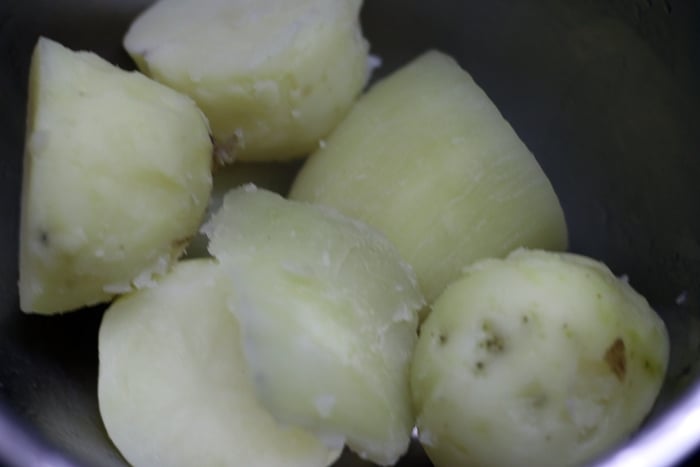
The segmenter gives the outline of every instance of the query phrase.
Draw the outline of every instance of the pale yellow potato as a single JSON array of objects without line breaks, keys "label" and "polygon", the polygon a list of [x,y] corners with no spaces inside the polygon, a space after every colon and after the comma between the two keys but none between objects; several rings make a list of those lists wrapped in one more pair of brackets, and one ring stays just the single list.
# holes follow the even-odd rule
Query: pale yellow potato
[{"label": "pale yellow potato", "polygon": [[362,36],[358,18],[362,0],[159,0],[134,21],[124,39],[124,46],[142,71],[155,79],[191,96],[207,115],[223,159],[237,159],[250,161],[279,160],[302,156],[311,152],[345,115],[367,80],[368,46]]},{"label": "pale yellow potato", "polygon": [[327,205],[376,227],[395,243],[404,259],[413,266],[427,300],[433,301],[465,266],[480,258],[504,256],[518,246],[558,250],[567,248],[567,234],[563,212],[551,185],[535,159],[494,105],[468,74],[451,57],[431,50],[377,84],[361,97],[348,116],[327,139],[324,146],[305,163],[290,192],[290,198]]},{"label": "pale yellow potato", "polygon": [[25,148],[22,196],[19,271],[20,306],[23,311],[48,314],[67,311],[110,300],[117,294],[148,285],[154,277],[167,271],[173,261],[180,255],[202,220],[211,190],[212,145],[205,118],[190,99],[137,73],[120,70],[92,53],[74,52],[51,40],[41,38],[33,53],[29,83],[28,124]]},{"label": "pale yellow potato", "polygon": [[253,373],[257,394],[263,404],[281,421],[305,427],[322,437],[333,448],[344,442],[362,457],[384,465],[393,464],[407,450],[414,421],[408,385],[409,363],[417,336],[417,313],[424,301],[410,267],[402,262],[394,246],[374,229],[326,208],[286,200],[273,193],[248,186],[226,194],[221,209],[206,228],[211,240],[209,250],[226,270],[235,285],[233,312],[239,320],[245,344],[245,355]]},{"label": "pale yellow potato", "polygon": [[[295,175],[299,167],[299,161],[292,161],[288,162],[275,162],[251,163],[239,162],[221,167],[217,167],[213,175],[213,186],[204,222],[205,224],[221,206],[226,193],[235,188],[251,183],[257,186],[285,196],[288,192]],[[198,232],[193,238],[187,247],[186,254],[188,258],[206,257],[210,256],[207,250],[209,239],[203,232]]]},{"label": "pale yellow potato", "polygon": [[280,425],[257,401],[249,371],[244,360],[239,326],[227,302],[236,289],[214,261],[202,259],[182,261],[153,288],[138,291],[118,299],[105,313],[99,332],[99,359],[98,396],[100,412],[109,436],[124,457],[135,467],[247,466],[252,467],[321,467],[332,464],[341,451],[327,449],[317,438],[302,429]]},{"label": "pale yellow potato", "polygon": [[651,408],[664,380],[669,354],[668,334],[662,321],[643,298],[624,281],[615,277],[604,264],[581,256],[538,251],[518,250],[503,260],[483,260],[473,265],[438,298],[421,330],[412,365],[411,385],[420,439],[435,466],[563,466],[583,464],[621,443],[638,427]]}]

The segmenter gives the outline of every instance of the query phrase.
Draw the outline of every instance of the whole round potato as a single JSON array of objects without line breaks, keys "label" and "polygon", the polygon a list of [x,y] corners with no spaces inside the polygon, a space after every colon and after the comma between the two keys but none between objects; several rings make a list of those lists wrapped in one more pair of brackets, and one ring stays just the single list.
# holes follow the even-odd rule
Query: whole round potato
[{"label": "whole round potato", "polygon": [[432,461],[439,466],[578,465],[616,445],[636,429],[652,406],[665,376],[670,345],[665,326],[643,297],[601,263],[576,255],[518,249],[504,260],[484,260],[473,265],[438,298],[422,328],[412,364],[411,387],[420,439]]}]

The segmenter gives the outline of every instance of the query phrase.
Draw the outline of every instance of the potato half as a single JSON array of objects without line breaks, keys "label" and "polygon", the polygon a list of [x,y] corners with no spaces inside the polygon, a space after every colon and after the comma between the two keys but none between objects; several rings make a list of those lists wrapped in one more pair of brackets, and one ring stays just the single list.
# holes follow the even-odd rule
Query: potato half
[{"label": "potato half", "polygon": [[223,159],[232,158],[249,161],[279,160],[306,155],[311,152],[345,115],[367,80],[368,46],[361,33],[358,16],[362,0],[160,0],[135,20],[124,39],[124,46],[142,71],[155,79],[191,96],[207,115]]},{"label": "potato half", "polygon": [[420,440],[436,466],[551,466],[580,465],[620,443],[637,428],[654,403],[664,378],[670,345],[664,324],[642,297],[601,263],[577,255],[518,250],[503,260],[484,260],[473,265],[439,297],[423,326],[412,364],[411,384]]},{"label": "potato half", "polygon": [[280,425],[257,401],[250,374],[243,357],[242,343],[238,323],[229,310],[228,298],[236,289],[212,259],[182,261],[153,288],[138,291],[118,299],[105,314],[99,332],[99,367],[98,390],[100,412],[109,436],[126,459],[135,467],[249,466],[254,467],[321,467],[331,464],[338,456],[341,450],[329,450],[316,438],[302,429]]},{"label": "potato half", "polygon": [[550,183],[533,156],[486,95],[455,61],[442,53],[433,51],[425,54],[377,84],[361,97],[348,116],[304,165],[290,192],[290,198],[331,206],[380,230],[397,246],[403,258],[413,266],[427,300],[433,301],[465,266],[479,258],[503,256],[518,247],[566,249],[567,233],[562,210]]},{"label": "potato half", "polygon": [[230,192],[206,229],[211,237],[210,252],[227,271],[236,287],[233,310],[240,323],[245,344],[245,355],[253,373],[256,389],[262,403],[281,421],[308,428],[335,448],[344,442],[362,457],[384,465],[393,464],[407,450],[414,421],[408,385],[408,369],[417,335],[417,312],[424,303],[411,269],[402,262],[394,246],[375,230],[326,208],[286,200],[273,193],[247,186]]},{"label": "potato half", "polygon": [[202,220],[211,190],[212,145],[206,120],[191,99],[149,79],[139,73],[120,70],[92,53],[72,51],[53,41],[43,38],[38,41],[32,59],[29,83],[28,121],[24,160],[20,242],[20,306],[23,311],[48,314],[66,311],[110,300],[117,294],[150,284],[154,276],[164,273],[182,252]]}]

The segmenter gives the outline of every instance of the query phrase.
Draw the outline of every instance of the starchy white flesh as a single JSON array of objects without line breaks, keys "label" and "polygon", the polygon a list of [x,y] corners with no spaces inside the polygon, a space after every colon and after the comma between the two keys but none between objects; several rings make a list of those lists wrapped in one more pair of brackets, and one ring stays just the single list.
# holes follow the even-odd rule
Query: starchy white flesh
[{"label": "starchy white flesh", "polygon": [[553,466],[578,465],[620,443],[637,428],[651,408],[665,376],[670,345],[664,324],[643,298],[624,281],[615,277],[603,264],[577,255],[518,250],[503,260],[484,260],[473,265],[439,297],[421,330],[412,365],[411,382],[420,440],[435,465]]},{"label": "starchy white flesh", "polygon": [[[231,165],[216,168],[213,177],[213,186],[205,218],[205,224],[221,206],[226,193],[235,188],[248,184],[253,184],[261,188],[286,196],[299,166],[298,160],[290,162],[275,162],[251,163],[237,162]],[[187,247],[187,258],[208,257],[208,238],[203,232],[198,232]]]},{"label": "starchy white flesh", "polygon": [[408,367],[416,339],[417,312],[424,304],[411,269],[402,263],[394,246],[375,230],[326,208],[286,200],[275,194],[249,186],[230,192],[207,229],[211,237],[210,251],[228,272],[237,286],[234,311],[241,325],[247,360],[253,372],[257,393],[264,405],[280,420],[305,427],[320,435],[333,447],[344,441],[362,457],[381,464],[393,464],[408,447],[413,422],[408,385]]},{"label": "starchy white flesh", "polygon": [[161,0],[148,9],[133,23],[124,40],[125,47],[142,71],[155,79],[191,96],[208,117],[220,149],[241,160],[278,160],[305,155],[313,150],[319,142],[344,116],[366,82],[368,47],[362,36],[358,18],[362,0]]},{"label": "starchy white flesh", "polygon": [[128,462],[135,467],[165,466],[170,467],[213,466],[308,467],[329,465],[338,457],[339,451],[330,451],[315,437],[302,429],[282,426],[257,402],[249,372],[244,360],[238,324],[228,308],[227,299],[236,290],[214,261],[202,259],[181,262],[153,288],[138,291],[117,300],[104,315],[99,334],[99,368],[98,391],[100,412],[109,436]]},{"label": "starchy white flesh", "polygon": [[146,285],[157,275],[165,272],[181,253],[202,220],[210,194],[212,147],[205,118],[190,99],[137,73],[131,73],[118,69],[92,53],[72,51],[43,37],[36,46],[32,60],[29,84],[28,124],[24,158],[20,250],[20,306],[23,311],[47,314],[66,311],[109,300],[117,294]]},{"label": "starchy white flesh", "polygon": [[290,198],[328,205],[377,228],[396,244],[403,258],[413,266],[426,298],[432,302],[463,267],[478,259],[503,256],[519,246],[557,250],[567,248],[567,235],[563,213],[552,187],[533,156],[484,93],[454,60],[434,50],[425,54],[376,85],[358,101],[348,116],[327,139],[325,145],[306,162],[292,188]]}]

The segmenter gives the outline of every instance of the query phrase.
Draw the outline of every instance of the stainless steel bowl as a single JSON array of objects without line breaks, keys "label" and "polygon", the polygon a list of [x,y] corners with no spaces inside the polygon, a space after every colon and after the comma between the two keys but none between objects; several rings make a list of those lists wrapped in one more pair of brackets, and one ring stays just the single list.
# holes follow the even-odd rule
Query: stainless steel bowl
[{"label": "stainless steel bowl", "polygon": [[[539,160],[561,198],[571,230],[571,250],[604,260],[617,274],[626,274],[665,319],[672,338],[671,368],[659,401],[642,430],[623,446],[599,461],[604,466],[673,466],[700,445],[700,388],[699,384],[700,335],[700,4],[692,0],[435,0],[367,0],[363,12],[365,32],[384,64],[379,75],[389,72],[427,48],[437,48],[454,55],[486,91]],[[143,0],[4,0],[0,5],[0,240],[4,246],[0,251],[0,462],[10,466],[125,465],[102,427],[96,402],[97,332],[102,310],[94,308],[54,319],[20,314],[16,286],[20,180],[29,57],[38,35],[46,35],[74,48],[91,49],[123,67],[133,67],[120,44],[129,21],[150,2]],[[430,465],[417,446],[400,465]],[[347,456],[340,465],[362,465]]]}]

